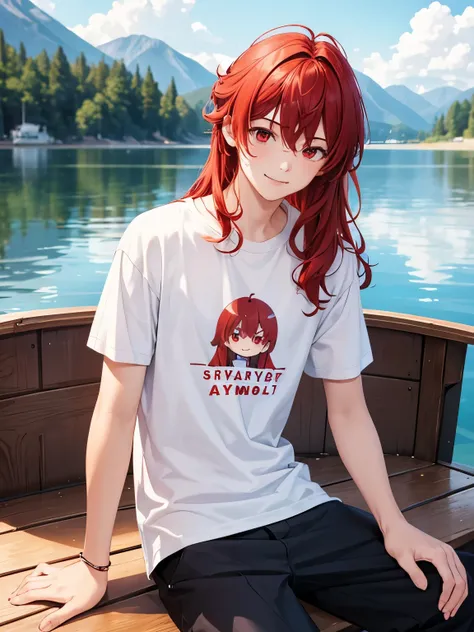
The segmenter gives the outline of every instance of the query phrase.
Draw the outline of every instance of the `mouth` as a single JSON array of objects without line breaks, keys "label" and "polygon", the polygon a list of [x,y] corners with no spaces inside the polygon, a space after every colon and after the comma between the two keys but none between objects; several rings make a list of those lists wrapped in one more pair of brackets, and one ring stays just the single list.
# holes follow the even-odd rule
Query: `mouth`
[{"label": "mouth", "polygon": [[267,178],[274,182],[282,184],[288,184],[289,182],[277,180],[271,177],[266,174],[264,174]]}]

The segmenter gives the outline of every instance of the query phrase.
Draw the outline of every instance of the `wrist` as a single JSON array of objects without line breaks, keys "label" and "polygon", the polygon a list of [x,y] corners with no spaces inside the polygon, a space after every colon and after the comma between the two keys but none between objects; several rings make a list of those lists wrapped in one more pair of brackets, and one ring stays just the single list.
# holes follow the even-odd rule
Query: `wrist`
[{"label": "wrist", "polygon": [[408,524],[403,514],[400,512],[394,514],[390,516],[384,516],[378,521],[380,529],[383,535],[386,536],[390,531],[406,524]]},{"label": "wrist", "polygon": [[96,561],[92,561],[91,559],[86,556],[84,552],[80,552],[79,555],[80,560],[92,569],[98,572],[106,573],[111,565],[110,559],[106,562],[101,564],[97,564]]}]

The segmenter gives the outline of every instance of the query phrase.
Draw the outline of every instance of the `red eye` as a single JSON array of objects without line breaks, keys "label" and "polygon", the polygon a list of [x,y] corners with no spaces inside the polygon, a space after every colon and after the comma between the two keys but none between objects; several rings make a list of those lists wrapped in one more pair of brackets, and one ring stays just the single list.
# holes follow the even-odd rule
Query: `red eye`
[{"label": "red eye", "polygon": [[260,335],[255,335],[253,339],[254,344],[258,345],[262,343],[262,340],[264,338]]},{"label": "red eye", "polygon": [[317,152],[321,152],[322,155],[317,159],[319,160],[325,157],[326,157],[327,153],[322,148],[316,147],[307,147],[302,152],[304,156],[310,159],[314,158],[316,156]]},{"label": "red eye", "polygon": [[232,334],[232,341],[234,342],[238,342],[240,338],[240,334],[239,330],[235,330]]},{"label": "red eye", "polygon": [[269,131],[262,129],[257,129],[256,132],[256,139],[260,142],[265,143],[271,138],[271,134]]}]

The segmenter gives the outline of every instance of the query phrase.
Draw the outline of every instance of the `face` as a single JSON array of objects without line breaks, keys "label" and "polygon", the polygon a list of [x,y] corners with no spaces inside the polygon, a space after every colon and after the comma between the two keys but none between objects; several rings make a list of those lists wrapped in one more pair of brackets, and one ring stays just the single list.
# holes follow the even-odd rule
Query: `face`
[{"label": "face", "polygon": [[270,345],[268,341],[264,346],[263,341],[264,332],[262,328],[259,324],[254,337],[246,336],[241,332],[241,322],[235,328],[225,345],[238,355],[245,357],[252,357],[266,351]]},{"label": "face", "polygon": [[[307,145],[303,133],[298,139],[295,152],[286,146],[281,135],[279,111],[277,112],[273,123],[274,110],[263,118],[252,120],[249,132],[249,148],[251,156],[247,155],[244,150],[239,151],[239,160],[241,169],[249,181],[264,199],[271,200],[277,200],[304,189],[322,169],[326,161],[328,147],[325,137],[323,126],[321,121],[312,142]],[[230,126],[224,129],[224,135],[228,143],[235,146],[235,140],[230,136]]]}]

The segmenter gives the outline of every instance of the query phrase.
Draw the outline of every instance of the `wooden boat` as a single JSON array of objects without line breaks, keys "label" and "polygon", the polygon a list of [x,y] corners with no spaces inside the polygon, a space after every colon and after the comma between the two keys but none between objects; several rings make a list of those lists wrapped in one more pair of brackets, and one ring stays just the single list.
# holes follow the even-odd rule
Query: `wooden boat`
[{"label": "wooden boat", "polygon": [[[85,451],[90,420],[100,381],[101,357],[88,349],[85,344],[95,308],[70,308],[0,316],[0,622],[5,632],[34,631],[53,603],[36,603],[18,607],[9,604],[6,597],[37,564],[44,561],[62,566],[77,556],[83,545],[86,506],[85,483]],[[452,461],[466,349],[468,344],[474,344],[474,327],[397,314],[365,310],[375,361],[363,373],[366,397],[382,443],[395,497],[410,523],[456,547],[474,549],[474,469]],[[154,584],[146,579],[135,515],[131,467],[121,497],[112,542],[109,588],[98,606],[62,626],[75,632],[116,631],[134,628],[135,632],[171,632],[176,630],[161,604]],[[303,375],[285,433],[294,446],[298,458],[308,462],[312,477],[330,493],[355,506],[367,507],[338,456],[327,420],[325,399],[321,382]],[[322,632],[359,629],[333,616],[306,606]]]}]

